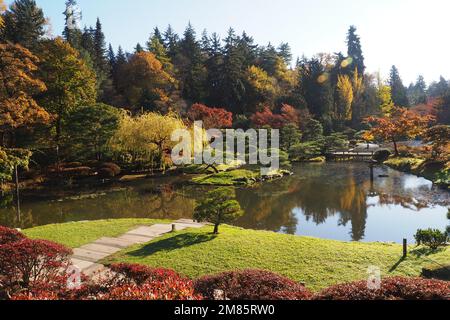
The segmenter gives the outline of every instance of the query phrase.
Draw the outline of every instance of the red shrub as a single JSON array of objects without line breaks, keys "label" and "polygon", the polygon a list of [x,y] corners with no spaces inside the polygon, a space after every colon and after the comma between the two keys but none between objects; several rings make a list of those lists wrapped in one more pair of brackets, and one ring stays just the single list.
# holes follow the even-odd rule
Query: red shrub
[{"label": "red shrub", "polygon": [[111,270],[119,275],[119,277],[126,281],[127,284],[130,284],[131,279],[135,284],[140,285],[146,282],[163,281],[167,279],[174,279],[178,280],[182,278],[173,270],[158,268],[153,268],[141,265],[135,264],[130,264],[123,263],[119,264],[115,264],[110,266]]},{"label": "red shrub", "polygon": [[227,272],[216,275],[203,277],[195,281],[195,290],[207,299],[214,300],[214,290],[222,290],[227,299],[236,300],[303,300],[310,299],[312,295],[304,286],[292,280],[267,271],[257,270],[245,270],[236,272]]},{"label": "red shrub", "polygon": [[380,290],[373,290],[369,289],[366,281],[355,282],[346,284],[337,285],[326,289],[316,296],[315,299],[320,300],[437,300],[450,299],[450,282],[435,280],[431,280],[420,278],[414,278],[394,277],[383,279]]},{"label": "red shrub", "polygon": [[1,226],[0,227],[0,246],[2,245],[11,243],[19,241],[25,238],[23,234],[16,230]]},{"label": "red shrub", "polygon": [[34,287],[40,288],[44,285],[48,287],[54,286],[58,287],[65,282],[66,276],[65,271],[71,263],[70,258],[72,251],[64,246],[48,241],[40,240],[22,239],[22,240],[0,246],[0,278],[1,290],[5,294],[10,294],[18,290],[29,289]]},{"label": "red shrub", "polygon": [[211,128],[219,129],[232,128],[233,114],[221,108],[211,108],[201,104],[193,104],[188,113],[188,116],[191,121],[203,120],[203,124],[206,129],[213,129]]}]

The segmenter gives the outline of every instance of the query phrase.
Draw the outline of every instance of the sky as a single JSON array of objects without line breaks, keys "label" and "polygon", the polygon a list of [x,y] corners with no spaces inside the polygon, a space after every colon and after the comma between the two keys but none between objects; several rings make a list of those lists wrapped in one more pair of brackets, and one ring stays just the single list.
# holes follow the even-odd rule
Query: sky
[{"label": "sky", "polygon": [[[440,75],[450,79],[450,49],[448,15],[450,8],[450,0],[258,0],[78,0],[79,6],[83,13],[82,25],[94,25],[97,17],[101,19],[107,40],[116,48],[120,45],[128,51],[132,51],[137,43],[145,44],[155,25],[164,31],[169,23],[181,35],[190,20],[199,35],[205,27],[209,32],[217,32],[224,38],[230,25],[239,33],[245,30],[258,44],[265,45],[270,42],[275,45],[287,41],[291,46],[294,57],[305,55],[309,57],[320,52],[346,52],[345,40],[349,25],[355,25],[361,38],[368,72],[380,72],[383,77],[388,77],[390,66],[397,65],[406,86],[421,73],[427,82],[438,80]],[[64,18],[65,0],[35,0],[51,22],[53,35],[60,35],[64,26]]]}]

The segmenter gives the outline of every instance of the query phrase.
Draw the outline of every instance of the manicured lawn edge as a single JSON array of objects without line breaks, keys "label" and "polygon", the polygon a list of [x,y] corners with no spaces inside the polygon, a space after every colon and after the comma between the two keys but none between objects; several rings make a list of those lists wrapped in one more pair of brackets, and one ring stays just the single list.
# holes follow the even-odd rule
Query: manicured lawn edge
[{"label": "manicured lawn edge", "polygon": [[214,274],[225,271],[248,269],[262,269],[274,272],[305,284],[309,289],[317,291],[332,285],[351,281],[367,279],[367,269],[373,266],[381,268],[382,276],[420,276],[423,267],[430,264],[430,259],[440,263],[450,262],[450,249],[446,248],[436,253],[429,253],[420,248],[411,247],[409,257],[402,261],[402,246],[397,244],[344,242],[279,234],[271,232],[248,230],[222,225],[219,236],[211,235],[212,227],[207,227],[196,230],[192,229],[165,235],[147,244],[131,247],[105,259],[102,263],[106,264],[119,262],[136,263],[156,267],[168,268],[194,279],[203,275]]},{"label": "manicured lawn edge", "polygon": [[73,222],[58,224],[53,224],[22,230],[23,233],[30,238],[35,239],[44,239],[59,243],[71,248],[76,248],[97,240],[103,237],[117,237],[138,226],[146,226],[159,223],[170,223],[170,220],[144,219],[112,219],[110,220],[101,220],[91,221]]}]

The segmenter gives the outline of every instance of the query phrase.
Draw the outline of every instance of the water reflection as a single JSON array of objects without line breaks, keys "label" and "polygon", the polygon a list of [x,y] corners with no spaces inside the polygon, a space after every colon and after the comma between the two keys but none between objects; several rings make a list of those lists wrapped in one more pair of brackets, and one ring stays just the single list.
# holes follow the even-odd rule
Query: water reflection
[{"label": "water reflection", "polygon": [[[331,163],[329,164],[305,164],[293,166],[294,176],[251,188],[238,189],[237,198],[246,213],[236,224],[242,227],[341,240],[370,241],[401,241],[403,236],[411,239],[417,228],[425,228],[432,227],[444,230],[448,222],[446,216],[449,199],[448,192],[435,189],[429,181],[381,167],[375,169],[376,180],[371,184],[367,164],[358,163]],[[17,221],[16,213],[9,199],[3,198],[0,202],[0,225],[27,227],[59,222],[115,218],[191,218],[195,205],[195,200],[203,196],[208,189],[189,186],[176,186],[181,178],[171,177],[131,182],[114,192],[107,192],[97,197],[90,197],[58,199],[69,192],[58,192],[53,200],[44,200],[27,197],[23,203],[21,221]]]}]

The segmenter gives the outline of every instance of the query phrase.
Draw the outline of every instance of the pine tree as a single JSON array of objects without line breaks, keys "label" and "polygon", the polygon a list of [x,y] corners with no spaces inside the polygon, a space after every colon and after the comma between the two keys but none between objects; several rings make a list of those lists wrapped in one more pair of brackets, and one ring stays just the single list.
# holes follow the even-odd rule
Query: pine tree
[{"label": "pine tree", "polygon": [[163,43],[167,50],[169,57],[173,59],[175,56],[177,52],[177,50],[179,39],[178,35],[174,32],[170,24],[165,32],[163,39]]},{"label": "pine tree", "polygon": [[114,51],[114,50],[111,44],[109,44],[108,53],[108,60],[109,68],[111,71],[112,74],[112,70],[115,68],[116,62],[116,57]]},{"label": "pine tree", "polygon": [[398,70],[396,66],[392,66],[390,74],[389,84],[391,88],[392,99],[396,107],[407,107],[410,105],[408,99],[407,95],[407,91],[402,81]]},{"label": "pine tree", "polygon": [[82,13],[78,9],[77,0],[67,0],[65,4],[66,8],[63,13],[65,17],[65,27],[63,33],[64,39],[74,48],[80,51],[81,45],[82,32],[79,27],[82,17]]},{"label": "pine tree", "polygon": [[364,76],[365,70],[366,68],[364,62],[364,58],[361,45],[360,38],[356,33],[356,26],[350,26],[347,37],[348,55],[352,60],[352,64],[350,70],[354,70],[356,66],[358,73]]},{"label": "pine tree", "polygon": [[427,86],[425,82],[424,77],[420,75],[417,80],[415,84],[411,83],[407,91],[408,98],[411,105],[425,104],[427,101]]},{"label": "pine tree", "polygon": [[163,65],[164,70],[172,74],[173,72],[173,65],[166,49],[160,39],[160,35],[159,37],[157,33],[153,33],[155,34],[152,34],[148,42],[147,43],[147,48],[149,52],[153,53],[156,57]]},{"label": "pine tree", "polygon": [[153,32],[153,36],[162,44],[164,44],[163,36],[162,35],[158,27],[155,27]]},{"label": "pine tree", "polygon": [[221,91],[223,80],[223,66],[224,60],[221,43],[221,39],[217,33],[213,33],[209,39],[207,47],[204,46],[203,50],[204,50],[207,57],[205,64],[206,68],[208,72],[205,84],[207,94],[206,101],[208,105],[217,106],[222,105],[223,101],[223,96]]},{"label": "pine tree", "polygon": [[241,36],[239,40],[239,49],[241,53],[244,58],[244,67],[248,67],[255,64],[256,62],[258,46],[254,44],[254,40],[252,37],[248,36],[246,32],[244,31]]},{"label": "pine tree", "polygon": [[4,14],[4,23],[3,36],[5,40],[20,44],[25,47],[30,48],[34,48],[45,33],[45,27],[47,23],[43,13],[42,9],[37,6],[35,0],[16,0]]}]

